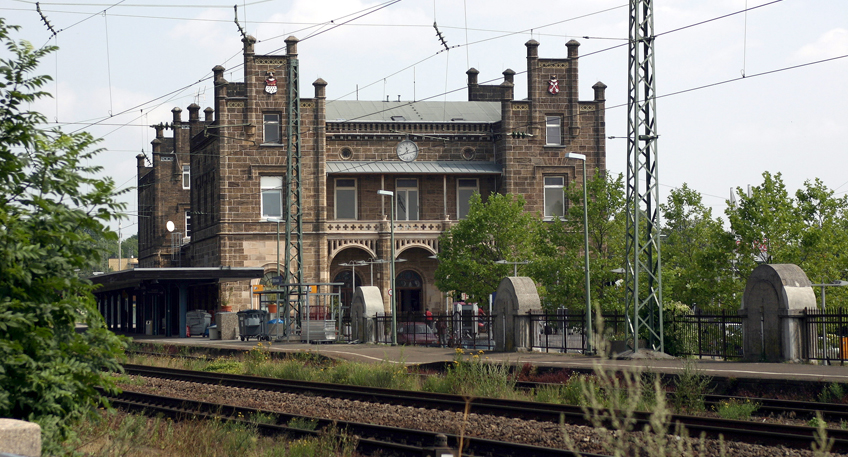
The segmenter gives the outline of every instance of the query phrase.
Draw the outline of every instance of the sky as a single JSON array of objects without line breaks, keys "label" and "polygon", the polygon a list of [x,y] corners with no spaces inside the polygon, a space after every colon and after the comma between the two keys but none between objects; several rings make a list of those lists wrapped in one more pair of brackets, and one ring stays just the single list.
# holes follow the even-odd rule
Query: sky
[{"label": "sky", "polygon": [[[607,85],[607,168],[614,173],[625,173],[627,163],[626,136],[628,5],[624,0],[512,0],[244,0],[237,6],[238,27],[232,1],[128,0],[121,2],[39,2],[42,15],[57,34],[53,36],[32,0],[4,0],[0,12],[7,22],[23,28],[12,36],[37,46],[58,45],[60,50],[42,61],[39,72],[55,79],[46,89],[54,95],[31,106],[67,132],[84,130],[101,139],[104,150],[95,160],[121,189],[136,186],[136,154],[150,152],[155,132],[148,125],[171,121],[171,108],[180,107],[186,120],[188,104],[197,103],[203,108],[212,105],[211,68],[222,64],[228,81],[242,81],[240,28],[257,38],[256,55],[285,55],[285,37],[298,37],[302,98],[313,96],[312,82],[318,78],[326,80],[328,103],[338,99],[467,101],[466,70],[471,66],[480,71],[479,83],[500,84],[503,70],[526,71],[526,41],[540,41],[539,57],[566,57],[565,42],[579,40],[580,100],[593,99],[592,85],[601,80]],[[844,0],[659,0],[654,2],[655,57],[659,176],[661,201],[684,183],[700,193],[715,217],[723,217],[731,188],[762,184],[762,172],[781,173],[790,194],[817,177],[840,196],[848,192],[848,4]],[[128,217],[121,222],[123,239],[137,231],[136,194],[133,189],[121,197],[128,205]],[[515,98],[526,98],[526,76],[516,75]],[[434,29],[435,22],[449,49],[445,50]]]}]

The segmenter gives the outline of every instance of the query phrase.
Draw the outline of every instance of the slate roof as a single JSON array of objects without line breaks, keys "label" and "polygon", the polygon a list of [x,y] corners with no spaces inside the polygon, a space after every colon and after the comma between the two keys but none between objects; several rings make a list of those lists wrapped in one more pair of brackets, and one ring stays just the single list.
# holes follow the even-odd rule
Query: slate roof
[{"label": "slate roof", "polygon": [[326,122],[456,122],[493,123],[501,120],[501,102],[465,101],[461,102],[457,101],[444,102],[438,101],[400,102],[338,100],[326,102]]},{"label": "slate roof", "polygon": [[374,161],[370,162],[362,161],[328,161],[326,165],[327,174],[490,174],[502,175],[502,166],[494,162],[480,161],[433,161],[429,162],[423,161],[410,162],[392,161]]}]

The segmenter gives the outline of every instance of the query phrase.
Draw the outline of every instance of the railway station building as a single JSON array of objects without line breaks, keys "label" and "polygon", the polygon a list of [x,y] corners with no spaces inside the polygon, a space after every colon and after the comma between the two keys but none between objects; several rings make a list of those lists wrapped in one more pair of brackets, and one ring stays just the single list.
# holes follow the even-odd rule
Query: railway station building
[{"label": "railway station building", "polygon": [[[591,100],[578,100],[578,41],[569,41],[561,57],[540,58],[538,41],[526,42],[527,96],[514,94],[515,71],[506,69],[500,84],[478,84],[478,71],[472,67],[467,72],[467,102],[327,100],[332,83],[319,78],[312,83],[311,94],[299,93],[299,105],[290,104],[289,76],[291,65],[297,65],[297,39],[289,37],[285,55],[255,55],[253,37],[243,38],[243,83],[224,80],[225,67],[214,66],[214,105],[203,110],[195,103],[187,107],[188,115],[174,107],[171,121],[153,126],[152,157],[138,156],[139,270],[208,268],[261,269],[261,278],[191,283],[185,291],[188,309],[218,310],[225,303],[237,310],[258,306],[251,286],[271,283],[285,252],[286,199],[293,186],[299,186],[302,229],[302,283],[341,283],[342,301],[350,300],[353,285],[377,285],[389,310],[390,209],[394,203],[396,272],[396,295],[399,312],[444,309],[447,296],[434,285],[440,235],[466,216],[472,194],[479,193],[484,200],[492,193],[522,194],[527,210],[552,220],[566,211],[563,187],[582,177],[582,161],[564,158],[569,151],[585,155],[588,176],[606,169],[604,100],[606,85],[596,82]],[[288,145],[299,139],[299,174],[291,178],[287,163]],[[300,115],[299,138],[288,129],[289,115]],[[378,194],[378,189],[394,192],[393,198]]]}]

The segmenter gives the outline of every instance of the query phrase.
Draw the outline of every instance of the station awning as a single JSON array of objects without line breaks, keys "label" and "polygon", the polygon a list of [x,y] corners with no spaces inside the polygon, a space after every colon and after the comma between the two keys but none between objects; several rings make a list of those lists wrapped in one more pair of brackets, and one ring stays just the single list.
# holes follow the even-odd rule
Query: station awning
[{"label": "station awning", "polygon": [[99,293],[136,287],[147,281],[178,282],[193,284],[227,282],[261,278],[265,272],[263,268],[223,267],[180,267],[158,268],[138,268],[89,277],[93,284],[100,286],[95,289],[95,293]]},{"label": "station awning", "polygon": [[494,162],[476,161],[433,161],[429,162],[375,161],[333,161],[326,164],[327,174],[436,174],[441,175],[445,174],[482,175],[502,175],[502,166]]}]

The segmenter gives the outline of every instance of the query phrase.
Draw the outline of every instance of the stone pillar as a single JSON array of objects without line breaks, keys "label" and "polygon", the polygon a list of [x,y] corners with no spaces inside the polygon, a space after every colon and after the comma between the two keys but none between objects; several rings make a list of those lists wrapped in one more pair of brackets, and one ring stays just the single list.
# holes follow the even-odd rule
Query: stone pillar
[{"label": "stone pillar", "polygon": [[535,284],[531,278],[525,277],[507,277],[500,282],[493,307],[493,321],[492,330],[494,334],[495,350],[508,352],[529,350],[530,345],[530,320],[527,314],[531,309],[541,309],[541,304]]},{"label": "stone pillar", "polygon": [[360,343],[375,343],[375,320],[377,313],[384,313],[383,298],[378,287],[374,286],[362,286],[356,288],[353,298],[351,308],[351,332],[352,338]]},{"label": "stone pillar", "polygon": [[801,333],[802,329],[801,314],[804,308],[816,308],[816,299],[810,282],[803,270],[795,264],[765,264],[754,269],[747,282],[739,315],[743,316],[743,356],[745,361],[764,361],[768,362],[799,361],[801,357]]}]

